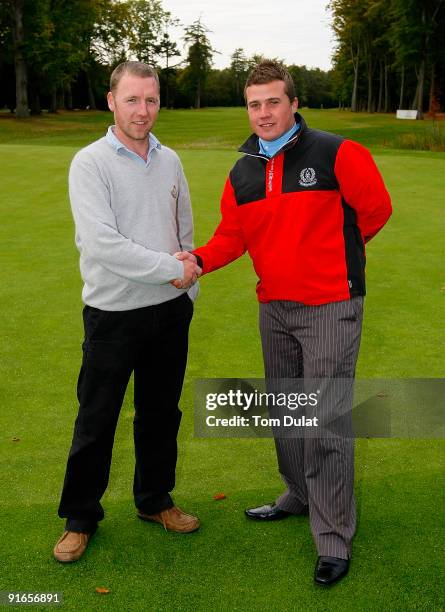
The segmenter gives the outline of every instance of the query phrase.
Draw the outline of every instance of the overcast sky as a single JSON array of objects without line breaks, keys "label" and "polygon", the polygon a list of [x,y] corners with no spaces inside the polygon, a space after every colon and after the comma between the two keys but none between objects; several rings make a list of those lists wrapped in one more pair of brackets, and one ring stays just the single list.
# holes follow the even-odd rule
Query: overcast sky
[{"label": "overcast sky", "polygon": [[[222,54],[214,56],[214,67],[219,68],[227,67],[230,63],[230,56],[237,47],[242,47],[248,56],[258,53],[271,57],[277,57],[289,64],[305,65],[309,67],[318,67],[326,70],[330,68],[333,45],[333,35],[329,27],[330,14],[326,9],[329,0],[271,0],[264,2],[257,0],[162,0],[163,9],[169,11],[187,26],[201,16],[202,23],[212,31],[208,36],[213,47]],[[182,47],[183,41],[178,40],[181,32],[174,33],[178,46]]]}]

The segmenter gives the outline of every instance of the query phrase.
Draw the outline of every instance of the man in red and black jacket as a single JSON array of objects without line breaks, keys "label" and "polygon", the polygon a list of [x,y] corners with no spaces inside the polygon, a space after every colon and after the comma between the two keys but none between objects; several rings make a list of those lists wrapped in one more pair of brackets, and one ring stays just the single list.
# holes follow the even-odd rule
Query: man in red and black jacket
[{"label": "man in red and black jacket", "polygon": [[[361,145],[336,135],[309,128],[298,113],[293,81],[286,69],[275,62],[263,61],[249,75],[245,88],[248,116],[254,133],[239,150],[245,154],[234,166],[226,182],[221,203],[221,221],[209,242],[192,253],[177,254],[179,259],[191,258],[206,274],[233,261],[248,251],[259,279],[257,289],[260,306],[260,324],[266,379],[353,379],[360,342],[365,284],[365,245],[386,223],[391,213],[390,199],[378,170],[369,152]],[[312,532],[319,555],[315,570],[315,581],[326,586],[334,583],[347,574],[356,519],[353,486],[353,439],[340,436],[313,438],[275,438],[279,469],[287,488],[275,503],[245,510],[249,518],[266,521],[281,519],[293,514],[309,513]]]}]

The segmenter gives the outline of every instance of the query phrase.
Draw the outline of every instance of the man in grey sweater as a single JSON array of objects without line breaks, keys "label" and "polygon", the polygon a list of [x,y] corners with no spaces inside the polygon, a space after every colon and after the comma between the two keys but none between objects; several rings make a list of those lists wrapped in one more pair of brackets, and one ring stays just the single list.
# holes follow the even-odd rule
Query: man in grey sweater
[{"label": "man in grey sweater", "polygon": [[[186,364],[189,326],[193,312],[194,284],[201,271],[193,262],[176,260],[173,253],[193,250],[193,226],[189,192],[179,159],[171,149],[161,145],[151,132],[159,111],[159,81],[155,70],[140,62],[125,62],[116,68],[111,77],[108,105],[114,113],[115,124],[104,137],[78,152],[71,165],[69,179],[70,198],[76,229],[76,244],[80,252],[80,268],[83,281],[84,325],[83,359],[77,386],[79,406],[59,509],[59,516],[67,519],[65,530],[54,549],[54,557],[61,562],[72,562],[80,558],[104,513],[100,502],[108,483],[115,429],[129,379],[134,372],[134,439],[136,460],[133,490],[138,518],[161,523],[168,530],[185,533],[199,528],[199,520],[175,507],[170,495],[175,483],[178,432],[181,416],[178,406]],[[173,283],[182,287],[179,297]]]}]

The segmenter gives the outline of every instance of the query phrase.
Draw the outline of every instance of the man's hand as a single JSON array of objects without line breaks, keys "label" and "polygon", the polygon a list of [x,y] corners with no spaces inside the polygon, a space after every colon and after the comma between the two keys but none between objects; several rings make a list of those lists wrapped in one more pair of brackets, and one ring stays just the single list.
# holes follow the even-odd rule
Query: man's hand
[{"label": "man's hand", "polygon": [[187,260],[191,261],[196,264],[197,264],[197,260],[195,255],[187,251],[182,251],[184,252],[178,252],[174,254],[174,257],[181,261]]},{"label": "man's hand", "polygon": [[197,280],[197,279],[202,273],[202,269],[197,264],[196,257],[191,253],[186,251],[174,253],[174,256],[183,263],[184,273],[183,278],[170,281],[172,285],[178,289],[182,288],[187,289],[193,285]]}]

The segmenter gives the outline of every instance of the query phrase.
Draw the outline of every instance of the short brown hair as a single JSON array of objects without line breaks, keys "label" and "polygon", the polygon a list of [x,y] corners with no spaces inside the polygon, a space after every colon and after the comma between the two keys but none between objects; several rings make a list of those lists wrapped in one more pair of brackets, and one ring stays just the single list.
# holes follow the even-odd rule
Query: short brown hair
[{"label": "short brown hair", "polygon": [[246,90],[248,86],[259,84],[266,84],[276,80],[282,80],[285,84],[285,92],[291,102],[295,99],[296,95],[294,82],[291,75],[283,64],[276,61],[266,59],[262,61],[254,67],[248,75],[244,89],[244,96],[246,99]]},{"label": "short brown hair", "polygon": [[154,78],[159,88],[160,87],[158,74],[154,68],[143,62],[135,61],[127,61],[118,65],[113,71],[110,78],[110,90],[115,93],[120,80],[124,74],[129,74],[143,78]]}]

